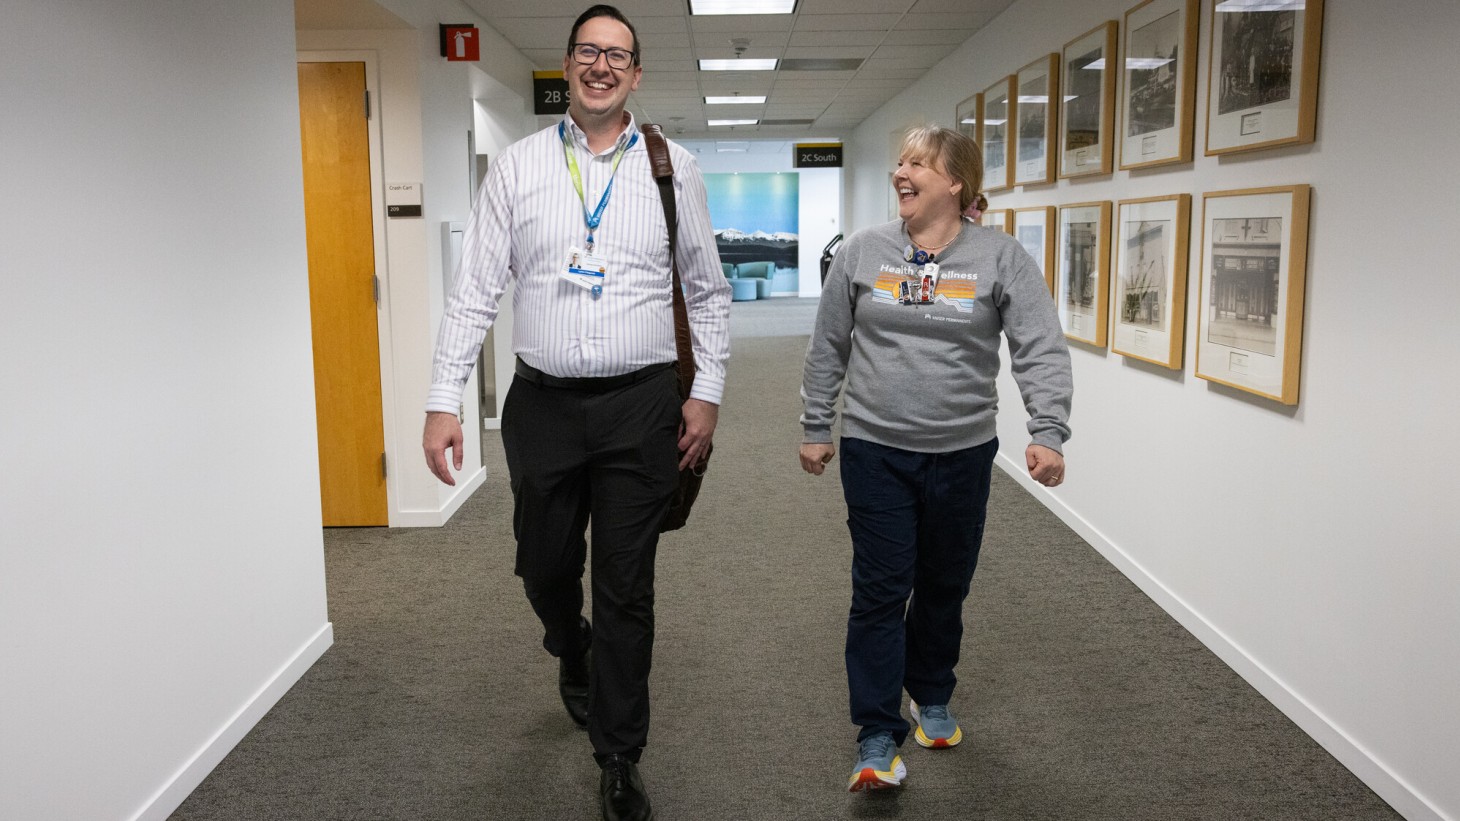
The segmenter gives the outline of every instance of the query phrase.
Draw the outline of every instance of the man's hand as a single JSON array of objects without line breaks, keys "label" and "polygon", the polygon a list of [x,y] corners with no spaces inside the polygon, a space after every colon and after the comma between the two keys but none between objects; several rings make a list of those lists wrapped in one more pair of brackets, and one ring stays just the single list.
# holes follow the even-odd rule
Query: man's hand
[{"label": "man's hand", "polygon": [[455,470],[460,471],[463,465],[463,433],[457,415],[441,412],[428,412],[423,433],[423,446],[428,467],[439,480],[453,487],[456,483],[447,464],[445,450],[450,449],[453,453],[453,462]]},{"label": "man's hand", "polygon": [[694,398],[685,401],[682,410],[682,419],[677,446],[681,457],[679,464],[681,470],[698,463],[709,451],[713,435],[718,419],[718,405]]},{"label": "man's hand", "polygon": [[835,446],[831,443],[804,443],[800,445],[799,456],[802,469],[814,475],[822,475],[826,466],[831,462],[835,455]]},{"label": "man's hand", "polygon": [[1031,444],[1026,449],[1026,460],[1031,477],[1040,484],[1050,488],[1055,487],[1062,483],[1065,475],[1065,465],[1062,455],[1046,446]]}]

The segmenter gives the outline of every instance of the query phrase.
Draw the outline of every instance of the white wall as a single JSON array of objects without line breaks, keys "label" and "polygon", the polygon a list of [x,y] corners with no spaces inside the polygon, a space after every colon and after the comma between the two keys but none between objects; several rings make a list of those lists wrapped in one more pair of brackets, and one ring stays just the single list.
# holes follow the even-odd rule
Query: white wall
[{"label": "white wall", "polygon": [[[1289,409],[1194,377],[1195,299],[1188,308],[1186,369],[1173,373],[1082,346],[1073,350],[1076,390],[1069,482],[1056,492],[1032,488],[1077,531],[1404,815],[1414,818],[1460,818],[1460,708],[1460,598],[1454,593],[1460,565],[1450,461],[1460,450],[1452,413],[1459,399],[1452,318],[1460,293],[1454,273],[1457,172],[1450,147],[1458,124],[1454,94],[1427,80],[1459,73],[1460,6],[1449,0],[1402,0],[1390,4],[1329,3],[1325,25],[1317,144],[1218,159],[1201,156],[1210,0],[1204,0],[1198,84],[1198,160],[1182,166],[1033,188],[990,197],[996,209],[1190,192],[1199,216],[1202,191],[1306,182],[1314,187],[1300,405]],[[1122,19],[1129,0],[1021,0],[856,132],[851,148],[853,227],[884,221],[888,132],[922,115],[951,126],[957,102],[1107,19]],[[1016,387],[1005,373],[1000,431],[1004,467],[1019,476],[1027,437]],[[1199,285],[1199,221],[1194,230],[1189,291]]]},{"label": "white wall", "polygon": [[0,818],[31,820],[164,818],[331,642],[324,585],[292,7],[286,0],[231,4],[184,4],[146,0],[123,4],[32,3],[0,1],[0,175],[8,192],[0,206],[0,513]]}]

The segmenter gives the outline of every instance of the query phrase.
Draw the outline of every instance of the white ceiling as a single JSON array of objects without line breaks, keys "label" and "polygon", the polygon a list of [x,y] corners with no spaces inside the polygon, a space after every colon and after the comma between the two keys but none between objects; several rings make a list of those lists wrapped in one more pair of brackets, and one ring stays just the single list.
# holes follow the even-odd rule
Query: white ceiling
[{"label": "white ceiling", "polygon": [[[639,34],[644,72],[640,88],[631,96],[630,107],[639,121],[658,122],[679,139],[835,138],[844,135],[1012,4],[1013,0],[799,0],[792,15],[690,16],[687,0],[619,0],[614,4],[633,22]],[[541,70],[560,70],[572,23],[594,0],[464,0]],[[743,58],[855,58],[865,61],[854,71],[699,72],[698,59],[735,59],[737,38],[749,39]],[[811,124],[708,127],[707,119],[811,120]],[[764,104],[706,105],[705,96],[732,96],[736,93],[768,97]]]},{"label": "white ceiling", "polygon": [[[690,16],[687,0],[619,0],[615,4],[633,22],[639,34],[644,72],[639,90],[631,96],[629,107],[641,122],[658,122],[679,139],[794,140],[841,138],[1007,8],[1015,0],[799,0],[792,15]],[[463,0],[541,70],[560,70],[572,23],[595,0]],[[300,29],[406,27],[405,23],[369,0],[296,0],[296,20]],[[744,58],[808,59],[853,58],[863,61],[858,69],[834,71],[700,72],[698,59],[735,59],[737,39],[744,38]],[[810,120],[810,124],[708,127],[711,119]],[[706,105],[705,96],[733,96],[737,94],[768,97],[764,104]]]}]

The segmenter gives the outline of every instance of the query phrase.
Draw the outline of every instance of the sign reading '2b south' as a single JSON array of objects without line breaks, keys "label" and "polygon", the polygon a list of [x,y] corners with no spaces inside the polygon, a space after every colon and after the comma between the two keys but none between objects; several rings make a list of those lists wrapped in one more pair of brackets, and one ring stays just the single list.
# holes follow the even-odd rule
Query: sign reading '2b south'
[{"label": "sign reading '2b south'", "polygon": [[839,143],[809,143],[794,145],[794,158],[793,167],[800,168],[837,168],[843,166],[843,145]]}]

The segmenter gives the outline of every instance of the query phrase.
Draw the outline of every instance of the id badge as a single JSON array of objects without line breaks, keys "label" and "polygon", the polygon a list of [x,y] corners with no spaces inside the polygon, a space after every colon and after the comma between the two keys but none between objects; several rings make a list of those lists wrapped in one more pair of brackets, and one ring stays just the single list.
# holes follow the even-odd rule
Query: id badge
[{"label": "id badge", "polygon": [[560,273],[560,277],[573,284],[591,291],[596,295],[601,292],[606,279],[607,265],[606,259],[573,246],[569,251],[564,267]]}]

